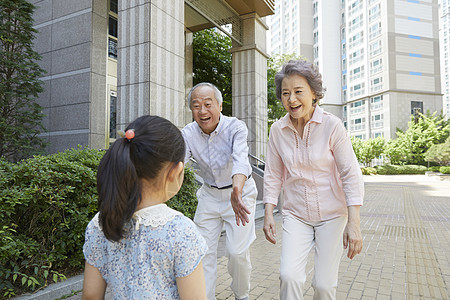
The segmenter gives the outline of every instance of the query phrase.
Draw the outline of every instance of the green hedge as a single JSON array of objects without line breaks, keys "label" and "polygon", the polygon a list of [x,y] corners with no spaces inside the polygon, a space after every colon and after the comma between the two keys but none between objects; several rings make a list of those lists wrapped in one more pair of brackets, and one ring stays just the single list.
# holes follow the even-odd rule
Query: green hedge
[{"label": "green hedge", "polygon": [[375,166],[375,167],[377,174],[382,175],[388,175],[407,174],[423,174],[427,171],[427,167],[419,165],[382,165],[380,166]]},{"label": "green hedge", "polygon": [[371,167],[362,167],[361,170],[362,174],[365,175],[375,175],[377,174],[377,170],[375,168]]},{"label": "green hedge", "polygon": [[439,172],[443,174],[450,174],[450,166],[442,166],[439,168]]},{"label": "green hedge", "polygon": [[[82,249],[85,229],[89,221],[97,211],[96,171],[104,151],[82,148],[46,156],[38,156],[13,164],[0,158],[0,298],[7,298],[25,292],[33,291],[46,285],[64,279],[66,274],[73,274],[82,271],[84,264]],[[197,203],[195,194],[197,187],[192,170],[186,168],[184,182],[179,194],[168,202],[169,206],[182,212],[189,217],[193,217]]]},{"label": "green hedge", "polygon": [[435,172],[440,172],[440,166],[432,166],[428,168],[428,171]]}]

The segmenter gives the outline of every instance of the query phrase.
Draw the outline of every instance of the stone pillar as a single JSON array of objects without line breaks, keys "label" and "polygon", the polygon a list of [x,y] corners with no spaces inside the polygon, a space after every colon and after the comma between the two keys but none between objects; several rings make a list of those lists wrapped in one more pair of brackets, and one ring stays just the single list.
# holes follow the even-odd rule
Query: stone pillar
[{"label": "stone pillar", "polygon": [[193,86],[193,33],[186,28],[185,35],[185,104],[186,108],[185,113],[185,124],[191,123],[193,119],[191,109],[190,111],[189,104],[187,98],[190,90]]},{"label": "stone pillar", "polygon": [[119,0],[118,90],[118,129],[123,129],[130,122],[140,116],[148,114],[161,116],[173,122],[176,126],[180,127],[184,126],[185,113],[184,66],[184,0],[165,1],[157,0]]},{"label": "stone pillar", "polygon": [[266,52],[266,31],[269,29],[262,19],[255,13],[242,15],[242,45],[233,42],[233,47],[230,51],[232,54],[232,91],[233,103],[232,112],[234,116],[244,121],[247,125],[249,132],[248,140],[250,153],[260,158],[265,159],[268,138],[267,125],[267,61],[268,55]]}]

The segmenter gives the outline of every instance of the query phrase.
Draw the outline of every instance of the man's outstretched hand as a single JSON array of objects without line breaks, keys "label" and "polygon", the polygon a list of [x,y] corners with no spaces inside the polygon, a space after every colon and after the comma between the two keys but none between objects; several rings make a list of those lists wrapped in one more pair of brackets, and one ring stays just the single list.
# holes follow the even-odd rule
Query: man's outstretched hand
[{"label": "man's outstretched hand", "polygon": [[231,195],[231,203],[234,213],[235,213],[236,223],[239,226],[241,222],[244,227],[247,223],[249,223],[249,219],[248,215],[251,214],[250,210],[247,208],[242,200],[242,194],[239,190],[237,186],[234,186]]}]

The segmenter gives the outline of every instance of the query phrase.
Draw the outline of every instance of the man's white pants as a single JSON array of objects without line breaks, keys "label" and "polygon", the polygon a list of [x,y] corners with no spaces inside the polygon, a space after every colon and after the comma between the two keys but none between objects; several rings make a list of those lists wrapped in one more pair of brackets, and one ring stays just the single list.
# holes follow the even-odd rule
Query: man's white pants
[{"label": "man's white pants", "polygon": [[251,212],[249,217],[250,222],[243,226],[237,226],[234,212],[230,203],[232,189],[218,189],[209,187],[205,184],[197,191],[198,204],[194,219],[198,229],[205,239],[208,245],[208,249],[206,254],[202,261],[204,270],[206,285],[207,298],[211,300],[215,299],[215,291],[217,275],[217,250],[219,238],[224,224],[226,233],[226,246],[228,254],[228,271],[232,278],[231,286],[236,298],[240,299],[248,297],[250,288],[251,263],[249,249],[251,243],[256,239],[254,218],[257,192],[256,185],[253,179],[251,178],[246,181],[242,194],[242,198],[244,203]]},{"label": "man's white pants", "polygon": [[316,222],[306,222],[290,215],[284,215],[283,221],[282,251],[280,269],[280,300],[303,299],[303,286],[306,280],[306,268],[308,255],[313,246],[315,247],[314,276],[312,283],[314,290],[314,300],[336,299],[336,291],[338,279],[338,272],[340,260],[343,252],[343,232],[347,223],[347,216],[339,217],[328,221]]}]

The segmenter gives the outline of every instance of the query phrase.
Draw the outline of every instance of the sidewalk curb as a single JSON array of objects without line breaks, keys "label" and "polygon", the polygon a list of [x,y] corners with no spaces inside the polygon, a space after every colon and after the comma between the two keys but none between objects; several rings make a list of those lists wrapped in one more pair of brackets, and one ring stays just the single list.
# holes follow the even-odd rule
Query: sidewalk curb
[{"label": "sidewalk curb", "polygon": [[81,274],[70,278],[62,282],[55,283],[50,285],[44,289],[34,294],[27,294],[14,298],[16,300],[29,300],[33,299],[46,300],[52,300],[60,298],[64,296],[68,296],[74,291],[81,291],[83,284],[83,274]]}]

